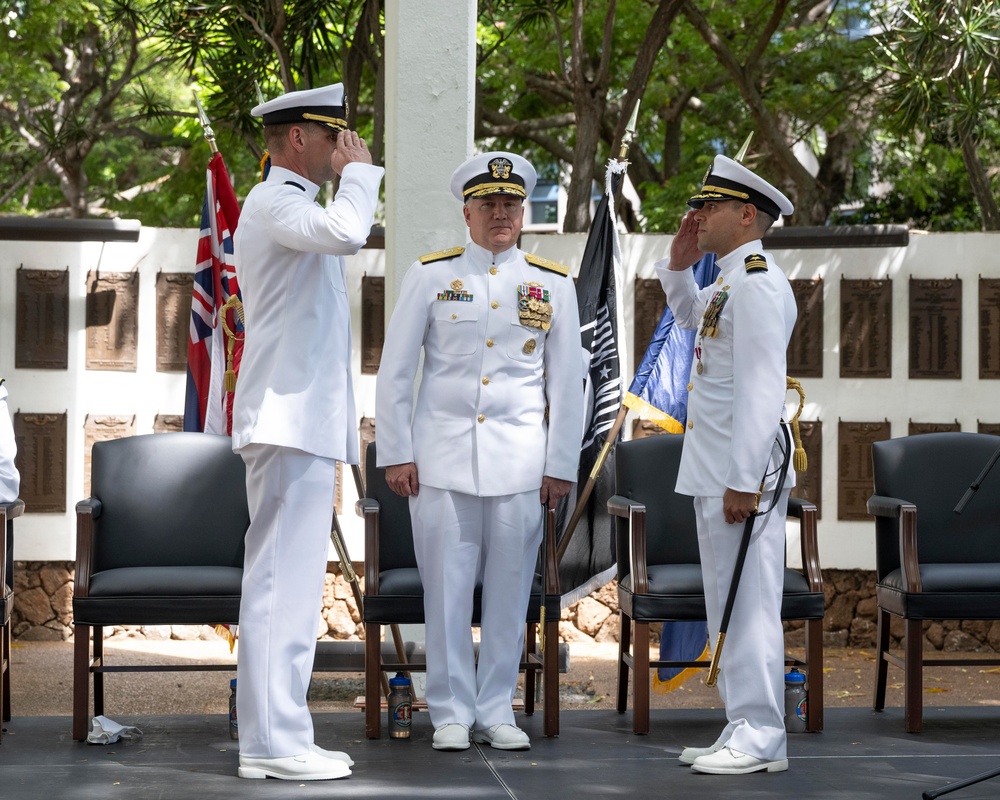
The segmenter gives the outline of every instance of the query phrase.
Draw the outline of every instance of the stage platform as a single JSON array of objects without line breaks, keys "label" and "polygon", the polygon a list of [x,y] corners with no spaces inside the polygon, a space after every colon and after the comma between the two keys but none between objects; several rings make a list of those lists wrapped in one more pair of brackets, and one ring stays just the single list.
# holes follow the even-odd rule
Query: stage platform
[{"label": "stage platform", "polygon": [[[73,742],[69,717],[16,717],[7,724],[0,750],[0,797],[4,800],[106,800],[112,798],[178,800],[243,800],[247,798],[510,798],[540,799],[625,797],[688,800],[752,800],[756,798],[807,800],[919,800],[923,792],[1000,767],[1000,708],[926,707],[924,732],[916,736],[902,732],[902,710],[894,707],[880,714],[861,708],[827,709],[825,733],[789,735],[790,768],[786,773],[725,777],[694,774],[675,759],[683,746],[711,744],[724,723],[720,710],[653,710],[650,736],[633,736],[630,716],[606,710],[563,711],[559,738],[544,739],[541,715],[518,716],[518,722],[533,738],[530,752],[502,752],[474,745],[465,752],[436,752],[430,746],[431,727],[427,714],[415,714],[413,736],[407,740],[365,740],[363,715],[355,712],[315,713],[316,741],[322,746],[348,750],[356,762],[352,776],[346,780],[304,783],[237,779],[238,743],[228,739],[227,719],[220,715],[116,717],[118,723],[140,726],[144,734],[132,741],[100,746]],[[947,794],[949,800],[994,800],[1000,796],[1000,777]]]}]

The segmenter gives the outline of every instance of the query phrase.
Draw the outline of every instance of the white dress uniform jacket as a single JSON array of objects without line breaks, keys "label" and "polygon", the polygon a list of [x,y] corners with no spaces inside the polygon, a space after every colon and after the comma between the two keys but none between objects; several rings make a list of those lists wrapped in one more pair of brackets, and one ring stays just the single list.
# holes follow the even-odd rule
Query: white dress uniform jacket
[{"label": "white dress uniform jacket", "polygon": [[[656,270],[667,297],[668,304],[681,328],[698,330],[689,386],[688,421],[676,491],[684,495],[721,497],[727,488],[756,494],[769,464],[784,405],[786,381],[786,350],[798,314],[789,281],[763,248],[761,240],[754,240],[719,259],[720,274],[715,284],[699,289],[690,270],[670,271],[668,258],[656,263]],[[719,317],[717,337],[701,336],[700,329],[703,313],[711,302],[720,300],[722,291],[728,294]],[[752,254],[764,255],[769,269],[747,273],[745,261]],[[789,469],[784,488],[794,487],[794,472]],[[773,487],[777,477],[772,474],[764,490]]]},{"label": "white dress uniform jacket", "polygon": [[358,440],[351,372],[351,325],[344,256],[356,253],[366,242],[372,225],[383,168],[354,162],[345,167],[334,203],[325,209],[314,202],[320,187],[290,170],[272,166],[266,180],[250,189],[233,242],[245,314],[246,336],[234,403],[233,446],[235,451],[251,443],[279,445],[350,463],[358,463]]},{"label": "white dress uniform jacket", "polygon": [[[543,475],[576,482],[583,421],[580,327],[574,286],[571,277],[530,264],[516,246],[496,255],[471,241],[460,255],[412,265],[403,280],[400,297],[388,328],[377,381],[376,411],[379,466],[416,462],[420,484],[481,497],[508,495],[539,489]],[[532,283],[549,292],[553,312],[549,330],[523,325],[518,311],[519,285]],[[424,348],[424,364],[415,413],[413,399],[420,347]]]},{"label": "white dress uniform jacket", "polygon": [[19,490],[19,474],[14,462],[16,449],[14,433],[7,405],[7,389],[0,381],[0,502],[10,502],[18,498]]}]

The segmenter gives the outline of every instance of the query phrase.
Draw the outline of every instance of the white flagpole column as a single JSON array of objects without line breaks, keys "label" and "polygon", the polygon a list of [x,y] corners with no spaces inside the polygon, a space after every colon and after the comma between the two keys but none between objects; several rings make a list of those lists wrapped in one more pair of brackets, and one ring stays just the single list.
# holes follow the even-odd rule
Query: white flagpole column
[{"label": "white flagpole column", "polygon": [[475,0],[442,3],[405,0],[385,0],[386,115],[386,163],[385,194],[386,201],[385,282],[386,323],[391,316],[405,270],[420,255],[448,247],[465,245],[467,231],[458,201],[450,194],[449,183],[453,170],[473,152],[477,4]]}]

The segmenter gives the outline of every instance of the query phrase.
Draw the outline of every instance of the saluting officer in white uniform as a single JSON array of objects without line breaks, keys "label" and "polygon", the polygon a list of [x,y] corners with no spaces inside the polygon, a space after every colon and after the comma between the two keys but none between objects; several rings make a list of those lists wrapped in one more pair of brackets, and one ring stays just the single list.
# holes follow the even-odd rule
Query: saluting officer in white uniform
[{"label": "saluting officer in white uniform", "polygon": [[3,380],[0,380],[0,503],[7,503],[17,499],[19,492],[19,473],[15,466],[16,446],[14,432],[8,410],[7,401],[8,393]]},{"label": "saluting officer in white uniform", "polygon": [[[795,478],[789,469],[782,492],[774,496],[781,459],[776,447],[786,388],[786,349],[798,314],[789,282],[762,245],[761,237],[780,214],[792,214],[793,206],[781,192],[734,160],[718,155],[671,245],[669,258],[657,262],[656,269],[672,313],[681,327],[698,330],[689,386],[688,421],[676,491],[694,497],[711,642],[716,641],[745,521],[753,510],[766,473],[760,507],[728,629],[718,684],[729,722],[716,743],[709,747],[684,749],[679,759],[699,772],[718,775],[787,770],[783,706],[784,651],[780,607],[782,597],[787,499]],[[716,253],[720,274],[716,283],[699,291],[689,268],[708,252]]]},{"label": "saluting officer in white uniform", "polygon": [[[523,201],[535,185],[536,172],[523,157],[506,152],[491,152],[471,158],[454,172],[450,188],[461,202],[472,242],[420,258],[406,273],[387,333],[377,380],[376,411],[379,466],[385,466],[388,486],[410,500],[415,551],[424,591],[427,674],[426,699],[434,730],[434,749],[465,750],[473,739],[499,749],[529,749],[529,737],[514,724],[512,705],[523,646],[527,605],[543,528],[543,503],[554,504],[568,493],[576,478],[583,421],[580,327],[574,286],[566,267],[521,251],[516,245],[523,221]],[[474,587],[482,580],[482,623],[477,671],[471,632]],[[414,412],[414,383],[421,347],[425,358]]]},{"label": "saluting officer in white uniform", "polygon": [[[343,86],[337,85],[289,93],[253,108],[252,115],[262,117],[272,165],[266,178],[248,193],[234,239],[236,262],[245,313],[245,344],[234,403],[233,448],[245,459],[251,524],[248,530],[239,626],[238,703],[241,778],[336,779],[350,774],[350,757],[316,747],[306,696],[315,652],[317,617],[321,608],[334,499],[336,461],[358,463],[357,424],[352,387],[350,318],[344,259],[365,245],[373,220],[383,168],[372,166],[366,143],[347,128]],[[317,192],[338,173],[342,178],[334,203],[325,209],[316,203]]]}]

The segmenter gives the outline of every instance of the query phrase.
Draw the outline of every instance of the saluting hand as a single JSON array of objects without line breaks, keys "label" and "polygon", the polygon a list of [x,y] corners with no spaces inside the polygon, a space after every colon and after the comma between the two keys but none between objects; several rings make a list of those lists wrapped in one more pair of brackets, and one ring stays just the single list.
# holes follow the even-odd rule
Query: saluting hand
[{"label": "saluting hand", "polygon": [[692,209],[684,217],[678,230],[671,243],[669,269],[676,271],[681,271],[690,267],[699,261],[705,255],[698,247],[697,241],[698,231],[698,224],[694,217],[696,212]]},{"label": "saluting hand", "polygon": [[331,158],[331,165],[337,175],[341,175],[347,164],[354,162],[372,165],[372,158],[365,140],[354,131],[346,130],[338,134],[335,150]]}]

